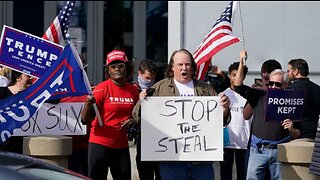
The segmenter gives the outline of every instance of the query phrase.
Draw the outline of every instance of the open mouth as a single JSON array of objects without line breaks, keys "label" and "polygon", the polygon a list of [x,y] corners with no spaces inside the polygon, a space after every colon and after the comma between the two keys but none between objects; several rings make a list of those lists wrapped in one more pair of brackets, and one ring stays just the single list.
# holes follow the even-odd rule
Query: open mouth
[{"label": "open mouth", "polygon": [[187,74],[188,73],[184,72],[183,71],[182,76],[187,76]]},{"label": "open mouth", "polygon": [[122,74],[121,72],[114,72],[113,75],[118,76]]}]

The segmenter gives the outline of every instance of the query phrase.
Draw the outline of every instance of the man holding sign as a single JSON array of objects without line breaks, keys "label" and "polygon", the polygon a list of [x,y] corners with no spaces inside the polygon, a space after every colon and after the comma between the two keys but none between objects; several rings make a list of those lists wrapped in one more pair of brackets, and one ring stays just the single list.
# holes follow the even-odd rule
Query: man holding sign
[{"label": "man holding sign", "polygon": [[[202,81],[195,79],[195,75],[196,65],[194,59],[192,55],[188,50],[184,49],[179,49],[181,50],[174,51],[170,59],[167,70],[166,74],[166,78],[158,82],[151,88],[147,90],[143,90],[140,94],[140,101],[136,105],[133,112],[133,115],[136,120],[140,120],[140,107],[144,100],[146,96],[182,96],[186,97],[199,96],[216,96],[217,94],[215,90],[208,84]],[[214,172],[212,162],[176,161],[171,162],[163,161],[159,163],[160,167],[160,172],[162,180],[171,179],[193,179],[197,178],[208,179],[214,179]],[[230,102],[228,98],[223,93],[220,97],[220,103],[223,109],[223,120],[225,125],[229,122],[230,118],[230,111],[229,106]],[[145,129],[142,128],[142,134]],[[172,126],[167,128],[173,128]],[[195,127],[191,127],[194,129]]]},{"label": "man holding sign", "polygon": [[[267,92],[265,95],[258,98],[258,103],[253,103],[249,100],[244,109],[243,114],[245,119],[249,119],[253,115],[252,126],[252,131],[250,153],[248,165],[247,175],[247,179],[264,179],[265,175],[268,169],[270,171],[271,179],[281,179],[280,164],[277,159],[277,145],[281,143],[289,142],[293,138],[298,138],[300,135],[300,131],[294,128],[292,120],[288,119],[284,119],[282,123],[274,122],[276,123],[271,123],[265,122],[266,106],[267,102]],[[285,74],[281,69],[275,69],[270,73],[269,78],[268,88],[277,89],[283,89],[286,87]],[[240,63],[242,67],[244,63]]]}]

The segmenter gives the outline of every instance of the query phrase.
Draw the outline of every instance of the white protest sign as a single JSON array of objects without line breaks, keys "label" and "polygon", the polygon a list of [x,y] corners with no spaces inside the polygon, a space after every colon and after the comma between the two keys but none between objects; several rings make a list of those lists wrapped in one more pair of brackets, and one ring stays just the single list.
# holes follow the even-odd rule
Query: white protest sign
[{"label": "white protest sign", "polygon": [[19,130],[15,130],[13,136],[27,136],[50,135],[86,135],[86,126],[81,124],[81,113],[84,103],[80,102],[69,102],[67,103],[62,103],[56,104],[44,103],[34,116],[20,129]]},{"label": "white protest sign", "polygon": [[220,98],[217,96],[172,97],[162,97],[147,97],[141,104],[141,157],[142,161],[223,161],[223,109],[220,103]]}]

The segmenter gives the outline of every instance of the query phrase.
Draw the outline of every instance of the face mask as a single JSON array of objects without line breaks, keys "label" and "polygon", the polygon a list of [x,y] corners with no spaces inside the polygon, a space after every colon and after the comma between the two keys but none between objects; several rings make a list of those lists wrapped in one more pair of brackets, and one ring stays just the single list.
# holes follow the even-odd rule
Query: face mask
[{"label": "face mask", "polygon": [[139,75],[138,78],[138,82],[142,90],[145,89],[147,89],[151,87],[154,83],[154,82],[150,80],[146,80],[142,77]]}]

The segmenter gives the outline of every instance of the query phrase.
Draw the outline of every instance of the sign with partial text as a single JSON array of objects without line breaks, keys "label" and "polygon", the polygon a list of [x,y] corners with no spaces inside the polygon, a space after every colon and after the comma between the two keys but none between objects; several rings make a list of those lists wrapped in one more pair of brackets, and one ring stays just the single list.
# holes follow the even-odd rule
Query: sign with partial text
[{"label": "sign with partial text", "polygon": [[290,119],[294,121],[298,121],[302,119],[302,115],[303,115],[306,94],[306,90],[304,89],[268,89],[267,96],[267,106],[265,118],[265,122],[281,122],[286,119]]},{"label": "sign with partial text", "polygon": [[63,47],[50,41],[41,38],[33,35],[11,27],[4,25],[2,31],[0,42],[0,64],[20,72],[25,73],[37,78],[41,77],[48,68],[52,67],[53,63],[57,60],[62,51]]},{"label": "sign with partial text", "polygon": [[178,96],[168,97],[160,96],[162,97],[147,97],[141,104],[141,157],[142,161],[223,161],[223,109],[220,103],[220,97],[216,96],[204,96],[182,97]]},{"label": "sign with partial text", "polygon": [[86,135],[86,126],[81,123],[81,113],[84,103],[80,102],[65,102],[57,104],[44,103],[41,107],[35,114],[35,115],[30,118],[28,122],[21,127],[21,129],[15,129],[13,136],[27,136],[50,135]]}]

